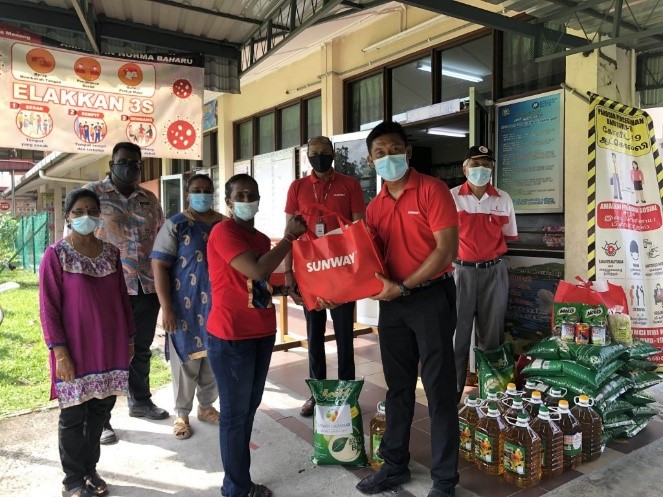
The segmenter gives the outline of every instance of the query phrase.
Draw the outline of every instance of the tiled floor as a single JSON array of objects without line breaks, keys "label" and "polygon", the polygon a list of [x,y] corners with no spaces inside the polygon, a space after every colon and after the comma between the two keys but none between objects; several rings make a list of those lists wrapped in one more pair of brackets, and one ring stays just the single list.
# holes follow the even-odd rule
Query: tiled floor
[{"label": "tiled floor", "polygon": [[[483,497],[538,497],[584,474],[590,473],[663,436],[663,423],[654,418],[643,431],[631,440],[612,442],[598,461],[580,466],[575,470],[568,471],[558,478],[541,482],[538,486],[528,489],[521,489],[508,483],[501,477],[487,475],[470,463],[460,459],[459,468],[461,486]],[[386,386],[382,370],[377,336],[370,334],[355,338],[355,357],[357,377],[364,376],[365,382],[360,397],[365,434],[369,431],[369,423],[376,411],[377,403],[385,398]],[[304,379],[308,377],[308,366],[306,349],[299,348],[288,351],[280,351],[273,354],[268,380],[273,383],[281,385],[305,397],[310,395]],[[430,468],[430,432],[426,396],[419,381],[411,435],[410,448],[412,459]],[[292,414],[292,405],[286,413],[272,407],[261,406],[267,413],[285,427],[308,442],[312,443],[311,420]],[[305,336],[305,324],[302,311],[289,307],[289,330],[294,335]],[[330,378],[336,378],[336,349],[333,341],[326,343],[328,374]],[[351,470],[359,479],[369,474],[373,470],[369,469]],[[409,492],[403,490],[393,497],[412,497]],[[328,322],[328,332],[333,334],[333,329]]]}]

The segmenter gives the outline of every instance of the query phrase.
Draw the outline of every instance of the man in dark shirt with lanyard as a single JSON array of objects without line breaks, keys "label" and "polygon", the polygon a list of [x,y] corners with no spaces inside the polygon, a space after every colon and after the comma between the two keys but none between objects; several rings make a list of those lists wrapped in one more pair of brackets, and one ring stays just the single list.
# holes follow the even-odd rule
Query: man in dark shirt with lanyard
[{"label": "man in dark shirt with lanyard", "polygon": [[[334,151],[331,140],[324,136],[311,138],[308,142],[308,157],[313,169],[310,175],[294,181],[289,188],[285,210],[286,214],[286,223],[297,213],[305,209],[304,217],[309,227],[314,228],[315,234],[319,237],[339,227],[335,216],[320,212],[320,216],[314,213],[316,206],[321,206],[338,214],[346,221],[364,219],[365,206],[362,191],[358,180],[339,173],[333,169]],[[355,302],[349,302],[330,309],[338,352],[338,378],[344,380],[355,380],[355,371],[353,340],[354,316]],[[327,379],[324,339],[327,318],[326,309],[309,311],[304,309],[307,327],[309,366],[309,377],[316,379]],[[285,286],[294,287],[296,277],[292,270],[292,257],[290,252],[285,260]],[[310,397],[304,404],[299,413],[303,416],[312,416],[315,404],[314,398]]]},{"label": "man in dark shirt with lanyard", "polygon": [[402,127],[397,122],[385,121],[372,130],[366,140],[369,153],[368,161],[384,182],[381,190],[367,207],[366,222],[382,251],[389,278],[375,274],[383,283],[383,291],[372,298],[381,301],[378,326],[383,370],[388,389],[386,399],[386,415],[387,427],[379,449],[385,464],[378,472],[363,479],[356,486],[364,494],[375,494],[396,488],[410,480],[409,461],[409,439],[415,404],[415,392],[420,363],[421,378],[427,396],[430,421],[432,487],[427,497],[453,497],[458,478],[459,429],[455,398],[456,390],[453,339],[456,319],[455,286],[452,274],[452,264],[458,248],[458,219],[453,199],[447,186],[439,179],[421,174],[409,166],[412,150]]}]

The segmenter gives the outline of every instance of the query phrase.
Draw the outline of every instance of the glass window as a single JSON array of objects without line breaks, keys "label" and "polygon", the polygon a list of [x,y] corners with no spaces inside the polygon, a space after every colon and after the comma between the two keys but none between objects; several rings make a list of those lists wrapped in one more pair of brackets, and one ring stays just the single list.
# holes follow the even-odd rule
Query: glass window
[{"label": "glass window", "polygon": [[237,129],[238,137],[238,143],[239,149],[236,157],[239,159],[251,158],[253,155],[253,121],[249,120],[238,125]]},{"label": "glass window", "polygon": [[403,121],[406,117],[405,113],[410,110],[427,106],[432,105],[432,90],[431,57],[430,56],[402,65],[391,70],[391,91],[392,113],[394,121]]},{"label": "glass window", "polygon": [[[565,80],[565,58],[563,57],[539,63],[534,62],[535,56],[535,39],[520,34],[504,32],[502,42],[502,86],[499,97],[507,97],[530,91],[558,85]],[[542,55],[553,53],[555,48],[544,43],[542,47]],[[554,29],[549,23],[547,27]]]},{"label": "glass window", "polygon": [[280,111],[280,148],[284,149],[300,145],[301,138],[300,135],[300,104],[296,104],[285,108]]},{"label": "glass window", "polygon": [[492,36],[487,36],[441,52],[441,89],[442,101],[468,97],[470,87],[475,87],[478,94],[485,98],[492,98],[492,88],[493,40]]},{"label": "glass window", "polygon": [[306,140],[310,139],[310,138],[322,135],[321,99],[321,96],[317,96],[306,101],[307,109],[307,129]]},{"label": "glass window", "polygon": [[383,120],[383,78],[381,73],[350,84],[350,114],[349,118],[350,126],[350,131],[356,131],[373,128],[378,123]]},{"label": "glass window", "polygon": [[145,182],[161,178],[161,171],[162,171],[160,158],[142,158],[143,164],[141,171],[141,182]]},{"label": "glass window", "polygon": [[262,154],[274,151],[275,150],[274,137],[274,113],[268,114],[258,118],[258,154]]}]

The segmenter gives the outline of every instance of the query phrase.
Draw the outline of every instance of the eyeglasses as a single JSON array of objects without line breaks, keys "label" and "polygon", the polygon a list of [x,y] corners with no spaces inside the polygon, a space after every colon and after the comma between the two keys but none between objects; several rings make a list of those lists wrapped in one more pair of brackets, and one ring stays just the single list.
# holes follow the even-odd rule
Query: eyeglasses
[{"label": "eyeglasses", "polygon": [[99,209],[84,210],[82,209],[78,209],[70,211],[70,215],[77,217],[85,216],[86,215],[94,217],[99,217],[101,213]]},{"label": "eyeglasses", "polygon": [[134,168],[140,168],[143,166],[143,162],[141,159],[140,161],[132,160],[121,159],[121,160],[116,161],[112,164],[122,166],[128,166]]}]

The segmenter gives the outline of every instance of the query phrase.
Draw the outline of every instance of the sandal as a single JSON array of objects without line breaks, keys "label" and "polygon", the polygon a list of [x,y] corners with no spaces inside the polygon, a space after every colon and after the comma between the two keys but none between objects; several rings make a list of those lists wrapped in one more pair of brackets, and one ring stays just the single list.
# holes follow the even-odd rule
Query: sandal
[{"label": "sandal", "polygon": [[84,476],[84,480],[85,484],[91,495],[96,496],[105,496],[108,492],[108,488],[107,484],[99,475],[96,471],[89,475]]},{"label": "sandal", "polygon": [[65,488],[62,489],[62,497],[92,497],[93,495],[87,487],[81,486],[68,490]]},{"label": "sandal", "polygon": [[207,407],[198,407],[197,416],[200,421],[205,422],[212,424],[219,425],[219,413],[214,406],[211,405]]},{"label": "sandal", "polygon": [[192,433],[191,426],[190,428],[188,417],[179,417],[174,421],[173,432],[174,436],[179,440],[183,440],[187,439],[191,437]]}]

